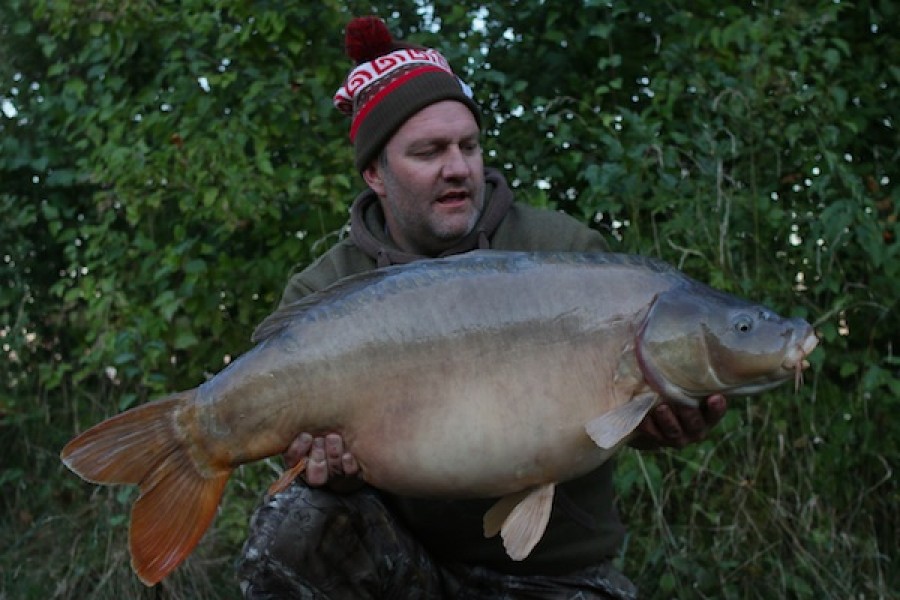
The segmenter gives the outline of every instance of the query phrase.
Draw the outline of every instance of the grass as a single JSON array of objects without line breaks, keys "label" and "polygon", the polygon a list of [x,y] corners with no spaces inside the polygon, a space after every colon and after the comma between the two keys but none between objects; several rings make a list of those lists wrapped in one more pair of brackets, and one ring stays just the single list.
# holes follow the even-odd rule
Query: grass
[{"label": "grass", "polygon": [[[63,466],[57,454],[75,430],[73,419],[91,423],[106,417],[119,400],[105,390],[97,394],[81,392],[76,395],[58,389],[20,411],[6,411],[0,422],[0,444],[5,449],[0,477],[0,600],[95,599],[140,599],[203,600],[241,598],[233,567],[257,493],[244,485],[230,485],[215,528],[208,532],[195,553],[168,580],[153,588],[145,587],[131,570],[128,549],[128,515],[137,491],[133,488],[96,486],[82,481]],[[248,469],[243,478],[254,479],[253,471]],[[76,408],[91,415],[78,415]]]},{"label": "grass", "polygon": [[172,576],[154,588],[145,587],[131,570],[128,549],[128,513],[137,493],[131,487],[100,487],[82,482],[62,467],[45,471],[43,475],[23,475],[18,481],[4,483],[0,547],[0,600],[66,598],[203,600],[240,598],[233,563],[239,552],[248,517],[253,505],[247,489],[239,485],[230,487],[215,527],[209,531],[196,551]]},{"label": "grass", "polygon": [[[836,439],[831,427],[846,420],[832,418],[821,395],[814,403],[785,394],[749,401],[735,399],[727,416],[708,441],[684,450],[650,454],[627,450],[621,455],[618,473],[621,511],[629,525],[629,535],[620,560],[621,568],[640,585],[643,599],[708,598],[894,599],[900,584],[896,563],[898,544],[898,490],[890,456],[878,454],[878,444],[853,438]],[[239,599],[234,567],[253,507],[273,475],[265,464],[244,467],[229,484],[218,519],[189,560],[161,585],[147,589],[131,572],[127,550],[128,510],[136,492],[129,488],[95,486],[82,482],[59,463],[58,452],[74,431],[73,418],[92,423],[106,415],[117,400],[106,391],[62,399],[45,397],[25,411],[7,412],[0,424],[0,443],[4,449],[0,489],[0,600],[90,598],[99,600],[142,599]]]},{"label": "grass", "polygon": [[[645,598],[814,598],[819,599],[894,598],[900,586],[896,565],[897,539],[897,486],[885,458],[875,459],[863,469],[843,473],[830,464],[834,452],[819,447],[826,442],[813,443],[790,423],[777,424],[772,405],[749,406],[733,409],[709,441],[683,451],[668,451],[655,456],[629,451],[622,457],[619,473],[621,495],[620,506],[631,531],[622,566],[639,584]],[[855,449],[845,448],[839,452],[853,453]]]}]

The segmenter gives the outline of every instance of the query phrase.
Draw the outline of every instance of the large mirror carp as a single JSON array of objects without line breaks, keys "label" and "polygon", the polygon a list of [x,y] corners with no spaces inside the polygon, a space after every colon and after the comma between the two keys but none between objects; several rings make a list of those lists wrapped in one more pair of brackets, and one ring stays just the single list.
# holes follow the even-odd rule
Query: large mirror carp
[{"label": "large mirror carp", "polygon": [[[449,498],[499,498],[485,517],[485,535],[500,533],[511,558],[523,560],[540,540],[550,514],[555,484],[593,471],[625,443],[645,416],[663,397],[692,405],[716,392],[730,396],[760,393],[791,379],[797,382],[818,339],[803,319],[780,317],[768,309],[708,287],[657,260],[620,254],[526,253],[488,251],[390,267],[347,278],[268,317],[254,333],[255,346],[201,386],[120,413],[77,436],[62,450],[62,462],[84,479],[99,484],[138,484],[141,494],[133,505],[129,535],[133,569],[148,586],[161,580],[189,555],[212,521],[229,475],[238,465],[281,454],[300,432],[341,434],[368,484],[400,495]],[[277,483],[276,490],[290,482],[293,471]]]}]

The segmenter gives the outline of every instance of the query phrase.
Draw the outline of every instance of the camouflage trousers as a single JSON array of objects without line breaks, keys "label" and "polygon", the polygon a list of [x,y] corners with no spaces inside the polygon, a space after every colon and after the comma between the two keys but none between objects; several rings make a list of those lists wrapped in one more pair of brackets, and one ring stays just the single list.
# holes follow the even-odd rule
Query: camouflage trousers
[{"label": "camouflage trousers", "polygon": [[350,494],[337,494],[296,483],[283,492],[267,499],[256,511],[250,523],[250,532],[237,566],[242,591],[246,600],[447,599],[535,600],[540,599],[578,600],[597,599],[631,600],[638,597],[634,585],[607,562],[561,576],[527,576],[503,574],[480,567],[436,563],[395,519],[374,490],[366,489]]}]

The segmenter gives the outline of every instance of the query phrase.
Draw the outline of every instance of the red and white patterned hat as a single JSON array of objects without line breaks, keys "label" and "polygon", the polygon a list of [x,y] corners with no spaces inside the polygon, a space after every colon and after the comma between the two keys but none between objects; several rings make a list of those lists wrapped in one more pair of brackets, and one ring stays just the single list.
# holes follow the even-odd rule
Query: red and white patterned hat
[{"label": "red and white patterned hat", "polygon": [[444,100],[457,100],[466,105],[480,125],[480,110],[472,98],[472,90],[455,75],[445,58],[436,50],[396,40],[391,35],[383,21],[376,17],[362,17],[351,20],[346,29],[345,44],[347,53],[357,64],[334,95],[334,106],[352,118],[350,138],[355,150],[355,165],[362,172],[378,154],[393,134],[408,118],[429,105]]}]

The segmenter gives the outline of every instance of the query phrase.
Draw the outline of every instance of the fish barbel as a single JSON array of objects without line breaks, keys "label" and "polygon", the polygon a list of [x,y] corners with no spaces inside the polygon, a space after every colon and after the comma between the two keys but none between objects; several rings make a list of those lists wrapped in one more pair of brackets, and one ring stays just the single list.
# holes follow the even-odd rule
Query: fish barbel
[{"label": "fish barbel", "polygon": [[[254,332],[255,346],[201,386],[131,409],[102,422],[73,439],[62,451],[62,461],[83,479],[99,484],[138,484],[141,492],[132,509],[129,539],[133,568],[146,585],[158,583],[189,555],[211,523],[231,472],[239,465],[282,453],[300,432],[340,434],[368,484],[401,496],[500,499],[485,516],[485,536],[500,533],[509,556],[523,560],[540,540],[551,512],[554,484],[589,473],[610,457],[630,436],[649,411],[664,398],[693,405],[712,394],[756,394],[798,377],[818,339],[805,320],[779,317],[766,308],[707,287],[657,260],[620,254],[528,253],[487,251],[390,267],[350,277],[272,314]],[[296,473],[291,472],[276,487],[284,487]]]}]

